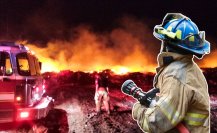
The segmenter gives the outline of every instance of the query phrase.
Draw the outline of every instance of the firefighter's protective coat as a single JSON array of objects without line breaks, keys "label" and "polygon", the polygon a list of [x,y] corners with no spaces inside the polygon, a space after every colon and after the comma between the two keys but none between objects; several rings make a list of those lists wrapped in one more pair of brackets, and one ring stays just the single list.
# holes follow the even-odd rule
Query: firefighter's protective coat
[{"label": "firefighter's protective coat", "polygon": [[[209,133],[209,97],[207,83],[202,72],[195,62],[192,60],[192,56],[187,56],[169,52],[163,52],[158,55],[158,60],[159,66],[157,69],[157,74],[155,77],[154,86],[160,89],[159,99],[154,107],[147,108],[139,103],[136,103],[133,108],[133,117],[138,123],[143,131],[148,132],[158,133],[169,132],[177,132],[177,124],[181,123],[188,129],[190,133]],[[172,62],[168,64],[165,64],[164,59],[169,56],[173,58]]]}]

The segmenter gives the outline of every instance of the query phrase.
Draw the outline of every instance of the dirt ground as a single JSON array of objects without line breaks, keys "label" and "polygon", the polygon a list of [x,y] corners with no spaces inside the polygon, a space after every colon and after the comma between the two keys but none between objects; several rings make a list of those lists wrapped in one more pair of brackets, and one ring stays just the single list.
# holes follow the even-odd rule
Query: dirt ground
[{"label": "dirt ground", "polygon": [[63,133],[68,133],[66,132],[73,133],[117,133],[115,132],[124,133],[142,133],[136,122],[132,119],[131,112],[132,105],[136,101],[122,94],[121,91],[113,90],[110,92],[111,106],[112,111],[110,115],[103,111],[100,115],[96,115],[95,111],[94,94],[94,86],[89,86],[77,87],[70,85],[62,85],[61,88],[55,88],[57,89],[61,89],[62,91],[54,96],[56,100],[54,109],[50,111],[47,117],[41,120],[35,122],[30,125],[28,124],[24,124],[20,126],[12,127],[12,131],[10,126],[10,130],[6,129],[0,132],[17,132],[21,133],[28,132],[30,133],[35,132]]},{"label": "dirt ground", "polygon": [[[110,95],[111,109],[112,111],[110,115],[107,115],[107,113],[103,111],[100,115],[96,115],[95,110],[95,104],[93,99],[94,97],[94,86],[90,87],[91,86],[86,86],[81,87],[75,89],[80,91],[71,91],[71,93],[68,92],[70,91],[63,91],[57,96],[58,101],[63,101],[65,102],[56,103],[56,104],[55,108],[64,110],[67,112],[68,124],[69,127],[68,132],[73,133],[73,132],[78,133],[84,132],[91,133],[114,133],[118,132],[129,133],[137,133],[142,132],[135,121],[132,118],[131,114],[131,110],[134,100],[122,94],[121,91],[116,90],[112,90],[110,91]],[[69,87],[68,89],[74,89]],[[63,87],[66,88],[68,87]]]},{"label": "dirt ground", "polygon": [[[108,116],[106,112],[102,112],[100,115],[96,115],[95,110],[94,96],[95,90],[95,86],[91,83],[95,81],[85,81],[86,84],[81,83],[77,84],[80,80],[75,80],[73,84],[72,78],[68,78],[59,80],[58,82],[52,78],[48,81],[52,84],[49,88],[50,95],[55,99],[54,105],[54,109],[50,111],[46,118],[32,122],[17,124],[11,123],[3,125],[4,129],[0,129],[0,133],[51,133],[142,133],[136,122],[132,119],[131,110],[133,105],[136,101],[132,98],[123,94],[120,90],[120,86],[122,82],[130,77],[123,77],[122,79],[117,76],[112,78],[114,80],[110,83],[114,85],[110,89],[109,95],[110,95],[111,114]],[[217,133],[217,95],[211,95],[211,133]],[[142,86],[147,86],[146,89],[150,87],[153,77],[145,78],[140,82],[146,82]],[[136,74],[130,78],[136,78],[140,79],[144,75],[139,76]],[[87,78],[80,78],[83,79],[89,79]],[[65,79],[70,79],[68,81]]]}]

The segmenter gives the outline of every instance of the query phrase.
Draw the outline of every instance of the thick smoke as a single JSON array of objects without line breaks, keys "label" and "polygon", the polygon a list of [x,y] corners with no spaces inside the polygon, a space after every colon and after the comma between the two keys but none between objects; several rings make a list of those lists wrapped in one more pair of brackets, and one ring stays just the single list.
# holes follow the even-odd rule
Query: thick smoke
[{"label": "thick smoke", "polygon": [[42,60],[43,64],[44,71],[52,70],[59,70],[70,69],[75,71],[79,70],[84,71],[100,71],[106,69],[110,69],[116,72],[133,71],[149,71],[153,72],[156,65],[156,57],[160,46],[152,36],[152,31],[141,22],[135,19],[127,17],[120,20],[120,24],[119,28],[114,28],[111,32],[103,33],[96,33],[92,31],[90,27],[86,26],[80,26],[72,30],[72,37],[69,41],[57,40],[53,40],[47,43],[47,47],[40,47],[35,44],[27,45],[34,51],[35,51],[37,56]]},{"label": "thick smoke", "polygon": [[[55,38],[49,39],[45,47],[41,47],[41,44],[39,43],[28,44],[28,40],[26,41],[29,47],[33,50],[43,63],[43,71],[58,71],[68,69],[75,71],[100,71],[106,69],[110,69],[118,73],[124,73],[130,71],[150,72],[154,72],[157,65],[156,58],[160,48],[160,41],[153,37],[152,33],[152,29],[147,26],[144,21],[128,16],[129,17],[124,17],[118,21],[118,26],[110,31],[108,32],[95,32],[91,26],[83,25],[78,26],[75,28],[68,29],[68,35],[66,40],[61,37],[56,39]],[[217,54],[216,50],[212,50],[211,54],[206,55],[204,59],[199,61],[196,59],[200,66],[201,67],[216,67],[217,63],[216,58]],[[62,31],[66,31],[65,27],[62,26],[60,29],[60,34]]]},{"label": "thick smoke", "polygon": [[[54,0],[36,1],[26,4],[28,0],[20,1],[12,1],[2,0],[0,3],[0,40],[18,41],[21,42],[25,41],[28,46],[33,50],[43,63],[43,71],[56,71],[70,69],[75,71],[79,70],[84,71],[99,71],[105,69],[112,69],[117,72],[134,71],[155,71],[155,67],[157,66],[156,58],[160,48],[160,41],[153,37],[152,31],[155,24],[160,24],[161,21],[157,22],[153,19],[147,18],[138,19],[138,15],[133,15],[134,17],[127,15],[123,18],[124,11],[119,10],[120,6],[112,7],[115,11],[120,11],[119,14],[115,12],[111,15],[111,11],[101,7],[107,7],[106,2],[103,4],[98,3],[99,8],[95,5],[89,5],[85,2],[70,2]],[[217,67],[217,63],[216,59],[217,53],[214,47],[210,55],[205,56],[204,60],[199,61],[200,67]],[[216,45],[216,43],[212,43],[212,47]],[[117,18],[121,18],[118,21]]]}]

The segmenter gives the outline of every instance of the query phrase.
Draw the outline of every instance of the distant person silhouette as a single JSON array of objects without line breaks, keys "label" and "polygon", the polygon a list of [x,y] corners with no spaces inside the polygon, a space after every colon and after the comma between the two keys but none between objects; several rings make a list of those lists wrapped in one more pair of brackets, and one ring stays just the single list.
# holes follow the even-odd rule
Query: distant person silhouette
[{"label": "distant person silhouette", "polygon": [[110,109],[109,100],[110,100],[109,96],[108,92],[109,94],[108,81],[108,76],[104,73],[100,73],[102,74],[96,74],[95,77],[95,87],[96,87],[94,99],[95,99],[96,109],[97,114],[100,114],[101,110],[101,107],[102,103],[103,103],[107,112],[107,114],[110,114]]}]

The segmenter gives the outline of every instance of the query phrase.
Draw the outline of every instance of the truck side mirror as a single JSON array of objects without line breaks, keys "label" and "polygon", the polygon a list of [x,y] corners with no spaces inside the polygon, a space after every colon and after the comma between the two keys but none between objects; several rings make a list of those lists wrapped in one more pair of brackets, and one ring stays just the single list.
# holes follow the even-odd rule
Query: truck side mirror
[{"label": "truck side mirror", "polygon": [[42,62],[39,62],[40,70],[42,69]]},{"label": "truck side mirror", "polygon": [[2,52],[0,52],[0,65],[1,67],[5,67],[6,63],[6,53]]}]

